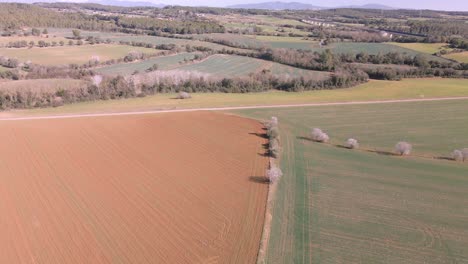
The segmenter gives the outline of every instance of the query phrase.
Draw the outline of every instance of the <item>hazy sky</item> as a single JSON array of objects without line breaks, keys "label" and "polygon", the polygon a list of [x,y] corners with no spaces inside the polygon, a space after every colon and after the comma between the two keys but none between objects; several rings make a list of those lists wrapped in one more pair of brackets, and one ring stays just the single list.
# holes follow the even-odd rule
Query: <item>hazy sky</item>
[{"label": "hazy sky", "polygon": [[384,0],[386,1],[378,0],[329,0],[327,1],[313,0],[244,0],[149,0],[153,2],[168,4],[187,5],[193,6],[194,5],[221,6],[246,3],[257,3],[273,1],[296,2],[308,3],[313,5],[329,7],[336,6],[375,3],[379,3],[390,6],[404,8],[427,9],[447,10],[464,11],[468,11],[468,0],[426,0],[428,1],[420,0]]}]

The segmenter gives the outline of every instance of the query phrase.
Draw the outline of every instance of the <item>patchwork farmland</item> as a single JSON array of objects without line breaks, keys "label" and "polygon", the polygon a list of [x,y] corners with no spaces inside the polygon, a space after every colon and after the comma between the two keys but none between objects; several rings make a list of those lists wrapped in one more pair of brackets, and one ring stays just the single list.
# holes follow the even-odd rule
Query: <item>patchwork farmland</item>
[{"label": "patchwork farmland", "polygon": [[0,123],[0,132],[5,144],[0,152],[1,192],[0,213],[10,216],[2,218],[0,243],[3,249],[0,258],[1,263],[113,263],[128,262],[151,263],[157,262],[180,263],[255,263],[262,229],[267,190],[267,185],[252,181],[250,177],[263,175],[269,160],[261,155],[265,139],[254,135],[263,132],[259,122],[217,113],[195,113],[69,119],[12,121]]},{"label": "patchwork farmland", "polygon": [[300,3],[270,3],[229,5],[221,1],[214,6],[201,6],[198,0],[185,7],[166,3],[141,7],[141,3],[112,1],[112,5],[91,0],[82,3],[49,1],[33,3],[0,3],[0,134],[3,143],[0,152],[0,264],[139,263],[180,263],[303,264],[368,263],[449,264],[468,263],[468,63],[468,12],[449,2],[433,4],[449,11],[374,7],[370,5],[342,8],[322,8]]}]

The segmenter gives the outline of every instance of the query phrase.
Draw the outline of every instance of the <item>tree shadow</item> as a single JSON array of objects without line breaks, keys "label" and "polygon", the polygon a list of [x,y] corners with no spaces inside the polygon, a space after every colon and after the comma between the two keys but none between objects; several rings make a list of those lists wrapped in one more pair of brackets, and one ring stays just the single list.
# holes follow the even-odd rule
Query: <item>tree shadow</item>
[{"label": "tree shadow", "polygon": [[455,161],[455,159],[451,157],[447,157],[442,156],[438,157],[434,157],[434,159],[441,160]]},{"label": "tree shadow", "polygon": [[262,176],[250,176],[249,179],[249,181],[262,184],[269,184],[269,181],[266,177]]},{"label": "tree shadow", "polygon": [[340,144],[336,144],[338,145],[333,145],[338,148],[346,149],[350,150],[350,148]]},{"label": "tree shadow", "polygon": [[265,133],[258,133],[252,132],[248,134],[253,135],[254,135],[264,139],[268,139],[268,135]]},{"label": "tree shadow", "polygon": [[314,141],[310,139],[310,138],[302,136],[297,136],[296,138],[301,140],[312,141]]},{"label": "tree shadow", "polygon": [[380,155],[391,156],[402,156],[395,153],[387,151],[373,150],[364,150],[371,153],[375,153]]}]

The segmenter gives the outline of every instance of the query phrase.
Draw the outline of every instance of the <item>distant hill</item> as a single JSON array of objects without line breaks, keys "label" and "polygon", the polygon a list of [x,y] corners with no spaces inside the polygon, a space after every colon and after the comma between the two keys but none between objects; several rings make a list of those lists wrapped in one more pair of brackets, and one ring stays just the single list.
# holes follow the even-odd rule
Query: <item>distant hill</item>
[{"label": "distant hill", "polygon": [[308,4],[297,2],[282,2],[276,1],[278,2],[269,2],[250,4],[241,4],[228,6],[228,8],[232,8],[253,9],[257,9],[278,10],[283,10],[287,9],[292,10],[315,10],[322,9],[324,8]]},{"label": "distant hill", "polygon": [[348,6],[328,7],[317,6],[309,4],[298,2],[283,2],[278,1],[274,2],[270,2],[247,4],[241,4],[228,6],[228,8],[256,9],[279,10],[283,10],[287,9],[292,10],[315,10],[337,8],[349,8],[372,9],[376,9],[391,10],[395,8],[379,4],[352,5]]},{"label": "distant hill", "polygon": [[151,2],[136,2],[132,1],[116,0],[89,0],[86,2],[90,3],[94,3],[104,5],[112,6],[131,7],[139,7],[143,6],[148,7],[157,7],[161,8],[165,6],[164,4],[158,4]]},{"label": "distant hill", "polygon": [[378,4],[366,4],[364,5],[360,5],[342,6],[338,8],[351,8],[368,9],[375,9],[390,10],[397,9],[389,6]]}]

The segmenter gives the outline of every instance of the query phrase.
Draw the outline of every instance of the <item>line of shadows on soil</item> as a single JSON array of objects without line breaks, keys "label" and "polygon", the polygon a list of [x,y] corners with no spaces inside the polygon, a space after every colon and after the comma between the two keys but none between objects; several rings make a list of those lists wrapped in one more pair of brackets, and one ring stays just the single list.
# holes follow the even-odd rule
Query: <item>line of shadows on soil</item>
[{"label": "line of shadows on soil", "polygon": [[[332,146],[338,148],[350,150],[359,151],[377,154],[379,155],[390,156],[400,157],[401,155],[398,154],[393,152],[373,149],[363,149],[365,148],[357,149],[352,149],[341,144],[334,144],[319,142],[313,140],[308,137],[300,136],[295,137],[300,140],[304,140],[306,141],[320,143],[326,145]],[[455,160],[451,157],[443,156],[432,157],[417,155],[412,155],[410,156],[416,157],[429,159],[444,160],[449,161],[453,161]]]},{"label": "line of shadows on soil", "polygon": [[269,181],[266,177],[262,176],[250,176],[249,179],[249,181],[262,184],[269,184]]}]

